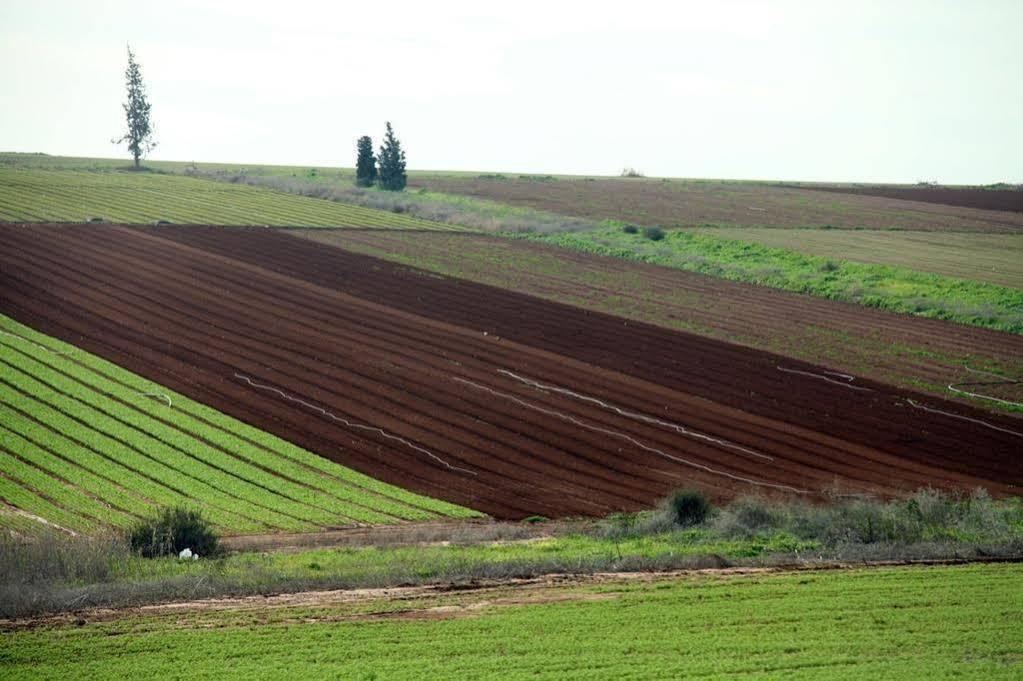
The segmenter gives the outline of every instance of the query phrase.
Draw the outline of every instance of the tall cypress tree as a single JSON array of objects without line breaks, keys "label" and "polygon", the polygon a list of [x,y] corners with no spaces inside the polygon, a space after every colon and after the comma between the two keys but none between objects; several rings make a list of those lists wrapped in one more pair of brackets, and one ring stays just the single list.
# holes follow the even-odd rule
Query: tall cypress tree
[{"label": "tall cypress tree", "polygon": [[123,106],[126,115],[127,131],[123,137],[115,141],[116,145],[127,141],[129,150],[133,156],[135,170],[140,168],[140,158],[157,146],[152,137],[153,131],[150,119],[151,106],[147,98],[140,68],[129,45],[128,50],[128,64],[125,74],[127,93],[127,100]]},{"label": "tall cypress tree", "polygon": [[382,189],[393,191],[400,191],[404,189],[407,183],[405,155],[398,140],[394,135],[391,124],[387,121],[384,142],[379,151],[379,183]]},{"label": "tall cypress tree", "polygon": [[372,139],[368,136],[363,136],[358,139],[357,144],[356,185],[363,187],[368,187],[373,185],[377,177],[376,159],[373,152]]}]

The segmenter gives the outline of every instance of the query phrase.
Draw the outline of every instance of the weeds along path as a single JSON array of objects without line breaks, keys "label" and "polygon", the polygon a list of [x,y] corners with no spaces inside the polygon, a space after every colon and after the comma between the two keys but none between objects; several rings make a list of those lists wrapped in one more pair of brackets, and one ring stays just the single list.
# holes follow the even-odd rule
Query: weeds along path
[{"label": "weeds along path", "polygon": [[[856,388],[820,379],[821,368],[732,345],[417,271],[266,230],[85,228],[4,226],[0,232],[7,247],[0,257],[0,310],[42,331],[60,337],[233,416],[384,481],[506,518],[597,514],[643,507],[676,487],[698,486],[720,499],[751,491],[812,495],[827,489],[892,493],[929,484],[941,487],[985,486],[998,494],[1012,494],[1023,478],[1016,421],[855,378]],[[973,420],[915,408],[908,400]]]}]

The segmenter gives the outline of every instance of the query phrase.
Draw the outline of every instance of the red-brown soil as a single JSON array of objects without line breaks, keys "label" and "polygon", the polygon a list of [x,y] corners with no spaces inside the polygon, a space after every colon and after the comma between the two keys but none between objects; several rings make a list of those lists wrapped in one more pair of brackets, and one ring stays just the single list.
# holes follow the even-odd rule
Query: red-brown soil
[{"label": "red-brown soil", "polygon": [[1023,189],[1008,189],[996,190],[972,187],[920,186],[916,187],[896,186],[847,186],[825,185],[800,185],[799,188],[836,193],[852,194],[864,196],[875,196],[989,210],[1023,212]]},{"label": "red-brown soil", "polygon": [[[914,390],[927,390],[940,397],[963,399],[949,393],[947,385],[992,380],[970,369],[997,367],[1006,376],[1023,376],[1023,336],[875,309],[662,267],[623,258],[602,256],[540,243],[473,233],[431,233],[408,230],[334,230],[313,229],[291,231],[304,238],[401,263],[409,263],[444,274],[576,306],[749,346]],[[1023,384],[983,386],[979,391],[1008,401],[1023,402]]]},{"label": "red-brown soil", "polygon": [[[749,492],[788,493],[830,490],[892,494],[926,485],[948,488],[983,485],[996,494],[1014,494],[1023,480],[1019,421],[858,379],[847,382],[812,365],[709,339],[418,271],[264,229],[0,226],[0,311],[318,453],[391,483],[482,510],[500,518],[599,514],[648,505],[674,488],[694,486],[722,499]],[[550,386],[538,390],[523,378]]]},{"label": "red-brown soil", "polygon": [[409,186],[427,188],[434,191],[464,195],[571,216],[600,220],[614,219],[646,225],[685,227],[710,225],[868,229],[889,229],[1007,233],[1023,233],[1023,214],[996,210],[984,210],[887,197],[821,192],[808,188],[737,182],[636,179],[558,179],[545,182],[510,179],[479,179],[448,177],[413,178]]}]

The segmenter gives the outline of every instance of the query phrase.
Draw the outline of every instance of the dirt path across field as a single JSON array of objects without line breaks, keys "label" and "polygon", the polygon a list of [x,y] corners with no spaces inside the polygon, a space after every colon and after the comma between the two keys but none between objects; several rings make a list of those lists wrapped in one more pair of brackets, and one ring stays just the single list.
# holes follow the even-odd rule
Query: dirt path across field
[{"label": "dirt path across field", "polygon": [[764,567],[705,568],[657,572],[617,572],[586,574],[550,574],[537,577],[478,581],[465,584],[440,584],[417,586],[316,591],[204,599],[119,608],[95,608],[56,615],[0,620],[0,631],[14,631],[45,627],[81,626],[130,618],[155,617],[179,618],[183,627],[203,627],[203,616],[209,616],[206,626],[224,626],[223,615],[245,616],[244,625],[273,618],[274,623],[301,623],[374,621],[392,619],[431,620],[470,616],[489,608],[518,606],[570,601],[614,600],[621,595],[613,589],[617,585],[627,588],[638,583],[657,583],[683,580],[738,579],[776,574],[847,570],[860,570],[912,566],[959,565],[983,562],[1016,562],[1018,561],[964,560],[888,561],[853,563],[836,562]]}]

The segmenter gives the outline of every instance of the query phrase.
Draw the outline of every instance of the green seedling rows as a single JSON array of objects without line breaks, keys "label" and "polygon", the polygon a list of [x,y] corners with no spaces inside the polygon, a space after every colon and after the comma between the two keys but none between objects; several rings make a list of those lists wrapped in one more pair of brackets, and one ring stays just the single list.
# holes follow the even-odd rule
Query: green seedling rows
[{"label": "green seedling rows", "polygon": [[[202,508],[222,532],[233,534],[275,531],[312,531],[328,527],[479,515],[448,503],[425,498],[361,475],[192,401],[89,354],[0,316],[0,496],[6,504],[72,531],[89,531],[103,526],[126,527],[161,506],[182,503]],[[0,525],[16,530],[11,524],[25,515],[0,513]]]},{"label": "green seedling rows", "polygon": [[143,224],[164,221],[176,224],[212,224],[450,230],[459,228],[405,215],[237,184],[221,183],[181,176],[117,171],[93,171],[17,169],[0,167],[0,222],[86,222],[94,218],[109,222]]}]

